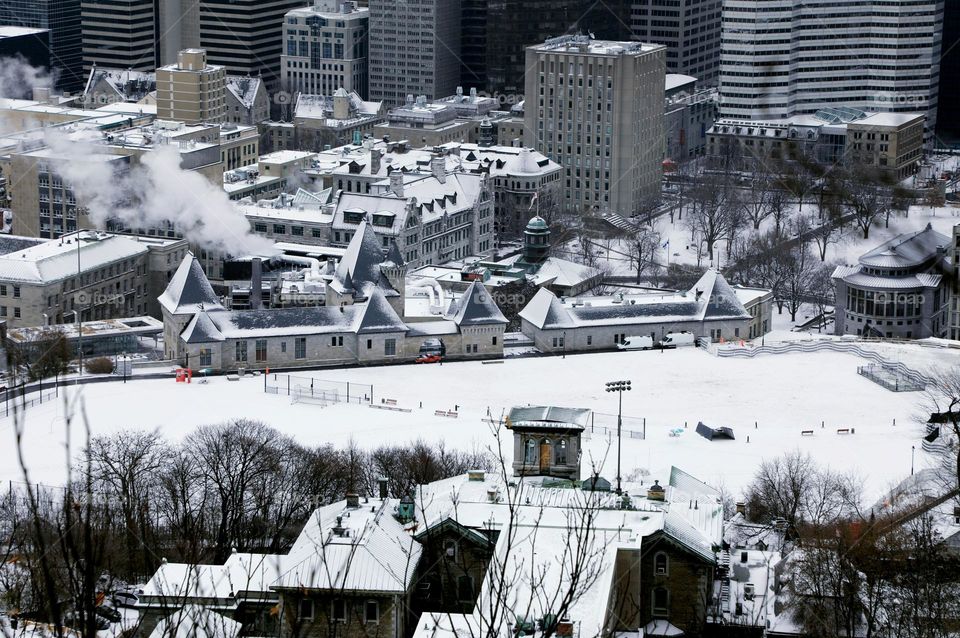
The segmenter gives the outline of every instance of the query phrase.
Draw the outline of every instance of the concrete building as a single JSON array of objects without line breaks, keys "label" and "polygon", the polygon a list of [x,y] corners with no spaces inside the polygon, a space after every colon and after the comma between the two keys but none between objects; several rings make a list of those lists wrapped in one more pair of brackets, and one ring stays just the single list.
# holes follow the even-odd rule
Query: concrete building
[{"label": "concrete building", "polygon": [[257,77],[226,76],[226,83],[225,101],[226,110],[225,121],[250,126],[256,126],[270,117],[270,104],[268,95],[262,79]]},{"label": "concrete building", "polygon": [[873,0],[855,4],[832,0],[799,3],[789,0],[732,0],[724,3],[720,85],[722,117],[749,120],[782,119],[835,107],[849,107],[871,112],[925,113],[926,141],[930,140],[936,124],[944,0],[887,1]]},{"label": "concrete building", "polygon": [[331,95],[341,87],[362,97],[367,96],[368,80],[368,45],[369,9],[349,0],[315,0],[310,6],[291,10],[285,16],[283,27],[284,52],[281,56],[281,87],[290,95],[301,93],[320,95]]},{"label": "concrete building", "polygon": [[374,126],[384,119],[382,102],[363,101],[357,93],[341,88],[336,90],[332,96],[301,94],[297,95],[293,115],[293,122],[268,122],[262,126],[273,150],[297,150],[317,152],[351,143],[374,132]]},{"label": "concrete building", "polygon": [[374,137],[406,141],[415,146],[436,146],[452,142],[480,142],[487,137],[487,143],[492,144],[496,136],[496,122],[507,117],[506,113],[498,111],[499,101],[493,98],[480,96],[475,88],[471,88],[468,94],[464,93],[463,88],[458,86],[455,94],[430,101],[425,95],[416,96],[408,95],[403,105],[389,110],[385,122],[377,125],[374,130]]},{"label": "concrete building", "polygon": [[159,118],[169,120],[181,121],[189,125],[203,123],[219,123],[227,120],[226,102],[226,70],[221,66],[208,64],[206,52],[201,49],[187,49],[179,52],[177,63],[158,68],[156,72],[157,92],[157,113]]},{"label": "concrete building", "polygon": [[119,0],[115,2],[104,2],[100,0],[80,0],[81,9],[83,72],[89,74],[94,65],[110,68],[125,69],[136,71],[152,71],[163,64],[173,62],[172,58],[164,59],[162,55],[167,40],[179,41],[181,30],[189,21],[175,23],[171,21],[174,3],[179,11],[179,3],[174,0]]},{"label": "concrete building", "polygon": [[960,340],[960,225],[955,225],[952,232],[951,242],[949,251],[951,262],[948,303],[948,338],[955,340]]},{"label": "concrete building", "polygon": [[132,237],[88,231],[83,231],[0,256],[0,316],[11,328],[60,324],[75,321],[80,312],[84,321],[143,315],[159,316],[159,308],[155,300],[187,250],[186,241]]},{"label": "concrete building", "polygon": [[50,30],[49,54],[57,71],[55,88],[61,91],[75,92],[81,90],[84,84],[81,14],[80,4],[74,0],[5,0],[0,6],[0,25],[44,29]]},{"label": "concrete building", "polygon": [[718,108],[718,92],[715,87],[705,88],[698,88],[699,79],[684,75],[666,74],[664,120],[665,157],[675,162],[680,162],[705,155],[707,148],[707,133],[716,119]]},{"label": "concrete building", "polygon": [[156,82],[156,74],[154,70],[146,71],[138,71],[130,69],[114,68],[94,64],[87,76],[87,80],[83,91],[82,102],[83,107],[94,109],[106,105],[118,103],[138,103],[145,104],[155,102]]},{"label": "concrete building", "polygon": [[631,217],[659,202],[664,144],[664,106],[665,46],[593,40],[587,36],[564,36],[527,48],[526,97],[524,107],[526,130],[524,144],[543,153],[565,168],[562,208],[572,212],[582,213],[610,211]]},{"label": "concrete building", "polygon": [[666,45],[666,67],[669,72],[694,76],[706,86],[715,86],[718,80],[721,33],[722,1],[718,0],[681,0],[677,2],[665,3],[660,0],[631,0],[629,21],[633,40]]},{"label": "concrete building", "polygon": [[924,115],[915,113],[868,113],[848,108],[823,109],[812,115],[797,116],[781,120],[744,120],[721,118],[707,131],[707,155],[714,160],[747,169],[752,162],[770,159],[777,161],[808,159],[826,166],[837,164],[865,167],[890,182],[898,182],[915,173],[923,154]]},{"label": "concrete building", "polygon": [[522,331],[543,352],[570,352],[614,349],[628,337],[650,336],[655,344],[668,333],[687,331],[698,337],[707,337],[714,341],[748,338],[753,319],[736,292],[717,270],[708,270],[689,291],[670,293],[617,294],[612,296],[559,298],[551,291],[542,288],[520,313]]},{"label": "concrete building", "polygon": [[916,339],[947,336],[950,321],[948,300],[951,289],[943,274],[953,272],[950,257],[951,239],[928,226],[922,230],[897,236],[862,255],[855,266],[838,266],[833,274],[836,292],[835,329],[837,335],[850,334],[859,336]]},{"label": "concrete building", "polygon": [[429,99],[452,95],[460,79],[460,66],[461,14],[459,1],[437,0],[424,0],[416,4],[396,2],[392,0],[370,0],[369,75],[368,99],[383,102],[389,107],[402,105],[408,95],[424,95]]},{"label": "concrete building", "polygon": [[310,152],[290,151],[277,151],[262,156],[254,162],[223,173],[223,187],[230,200],[238,201],[249,197],[254,201],[278,196],[279,194],[295,190],[297,184],[302,181],[307,181],[306,170],[312,165],[315,154]]}]

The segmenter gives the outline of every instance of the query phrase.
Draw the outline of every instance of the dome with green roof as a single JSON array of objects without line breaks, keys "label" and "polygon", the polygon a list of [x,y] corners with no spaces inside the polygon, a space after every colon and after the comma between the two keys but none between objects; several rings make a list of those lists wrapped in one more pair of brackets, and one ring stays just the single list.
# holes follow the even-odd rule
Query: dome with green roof
[{"label": "dome with green roof", "polygon": [[537,215],[530,219],[527,225],[527,230],[533,231],[537,231],[548,230],[548,225],[545,219]]}]

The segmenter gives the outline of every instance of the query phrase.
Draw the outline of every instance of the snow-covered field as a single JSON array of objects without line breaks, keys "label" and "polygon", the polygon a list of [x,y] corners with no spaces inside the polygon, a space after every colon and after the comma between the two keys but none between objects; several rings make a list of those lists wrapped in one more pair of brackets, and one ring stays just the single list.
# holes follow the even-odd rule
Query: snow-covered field
[{"label": "snow-covered field", "polygon": [[[616,413],[616,396],[603,391],[606,380],[631,379],[634,390],[623,395],[624,415],[647,418],[647,441],[623,438],[623,475],[647,468],[651,478],[667,479],[670,465],[680,466],[710,482],[738,492],[750,479],[761,460],[798,448],[835,468],[854,470],[863,476],[871,498],[910,473],[911,445],[916,444],[918,466],[924,462],[919,443],[924,396],[918,393],[892,393],[855,374],[861,360],[846,354],[820,353],[765,356],[750,360],[718,358],[693,348],[674,351],[626,352],[515,359],[492,365],[470,362],[423,366],[394,366],[312,372],[314,377],[374,384],[376,397],[390,397],[414,411],[402,413],[341,404],[328,407],[291,403],[289,397],[264,393],[262,376],[232,382],[218,377],[205,384],[176,384],[173,379],[82,386],[82,399],[93,433],[107,433],[124,428],[156,429],[174,441],[198,426],[241,416],[263,420],[306,444],[331,443],[342,446],[352,439],[363,447],[422,438],[461,448],[486,448],[494,442],[488,424],[483,421],[488,409],[496,415],[513,405],[531,403],[587,407],[603,413]],[[63,404],[54,402],[26,410],[24,447],[33,482],[62,482],[65,462]],[[22,480],[16,462],[12,421],[8,418],[0,420],[0,480]],[[585,444],[586,462],[608,456],[603,475],[615,475],[615,441],[609,449],[607,436],[594,433]],[[733,427],[738,440],[709,442],[693,432],[697,421]],[[459,419],[434,416],[435,409],[451,410],[459,405]],[[81,426],[75,426],[72,438],[74,453],[84,438]],[[669,433],[686,423],[690,427],[677,437]],[[837,435],[840,428],[855,428],[855,435]],[[801,430],[814,430],[814,436],[801,436]]]}]

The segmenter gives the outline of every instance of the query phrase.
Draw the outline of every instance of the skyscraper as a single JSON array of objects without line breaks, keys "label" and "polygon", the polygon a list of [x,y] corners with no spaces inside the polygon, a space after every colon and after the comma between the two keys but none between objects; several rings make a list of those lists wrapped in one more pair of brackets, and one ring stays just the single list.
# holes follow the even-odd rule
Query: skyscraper
[{"label": "skyscraper", "polygon": [[525,104],[525,145],[534,148],[564,167],[563,208],[570,212],[613,212],[628,216],[640,213],[657,202],[660,192],[664,146],[664,126],[665,46],[639,43],[594,40],[587,36],[561,36],[527,49]]},{"label": "skyscraper", "polygon": [[67,91],[79,91],[84,85],[80,0],[3,0],[0,4],[0,25],[5,25],[46,29],[50,30],[50,65],[58,74],[56,88]]},{"label": "skyscraper", "polygon": [[354,2],[335,0],[316,0],[312,6],[292,10],[287,13],[283,27],[284,52],[281,56],[282,88],[289,93],[302,92],[317,95],[330,96],[340,88],[366,96],[368,85],[367,62],[369,15],[368,8],[359,8]]},{"label": "skyscraper", "polygon": [[715,84],[719,74],[719,60],[722,6],[721,0],[682,0],[666,3],[661,0],[632,0],[630,10],[630,22],[633,38],[638,41],[662,44],[667,46],[666,60],[668,72],[690,75],[697,78],[701,86]]},{"label": "skyscraper", "polygon": [[454,94],[460,80],[461,30],[461,13],[460,0],[411,0],[400,2],[393,0],[370,0],[369,99],[375,101],[384,101],[388,107],[403,105],[407,95],[425,95],[430,100]]},{"label": "skyscraper", "polygon": [[850,107],[866,111],[925,112],[928,141],[936,121],[944,0],[869,0],[853,3],[836,0],[727,0],[724,4],[720,87],[722,116],[744,118],[780,118],[815,112],[826,107]]},{"label": "skyscraper", "polygon": [[160,0],[82,0],[81,16],[82,20],[84,78],[88,75],[93,65],[110,68],[129,69],[139,71],[151,71],[161,64],[159,53],[160,26],[157,11]]}]

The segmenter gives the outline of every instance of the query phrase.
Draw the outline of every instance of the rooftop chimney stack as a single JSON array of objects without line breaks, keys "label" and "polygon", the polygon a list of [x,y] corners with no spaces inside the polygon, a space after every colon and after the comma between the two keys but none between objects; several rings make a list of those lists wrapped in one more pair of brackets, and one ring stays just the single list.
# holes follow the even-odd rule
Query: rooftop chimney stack
[{"label": "rooftop chimney stack", "polygon": [[251,280],[249,302],[250,308],[255,310],[261,308],[262,298],[262,260],[258,257],[253,257],[251,265]]},{"label": "rooftop chimney stack", "polygon": [[431,158],[430,163],[431,172],[436,179],[442,183],[445,183],[446,179],[445,159],[441,156],[435,156]]},{"label": "rooftop chimney stack", "polygon": [[379,499],[384,499],[388,498],[388,479],[385,477],[378,477]]},{"label": "rooftop chimney stack", "polygon": [[359,508],[359,498],[358,494],[350,492],[346,496],[346,505],[347,509],[355,509]]},{"label": "rooftop chimney stack", "polygon": [[390,173],[390,190],[399,198],[404,198],[404,176],[401,170],[396,170]]}]

